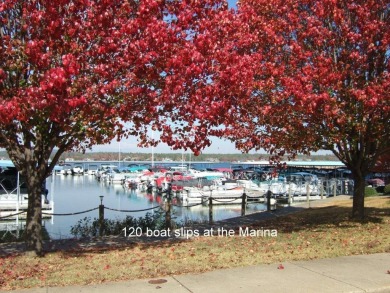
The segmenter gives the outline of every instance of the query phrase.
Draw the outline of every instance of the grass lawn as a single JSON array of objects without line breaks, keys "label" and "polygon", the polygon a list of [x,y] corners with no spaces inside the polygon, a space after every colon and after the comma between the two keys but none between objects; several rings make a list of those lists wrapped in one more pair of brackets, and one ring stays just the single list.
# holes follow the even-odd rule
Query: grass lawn
[{"label": "grass lawn", "polygon": [[63,251],[48,253],[43,259],[24,255],[17,255],[0,258],[0,289],[7,290],[22,288],[84,284],[93,284],[111,281],[160,277],[175,274],[198,273],[223,268],[239,267],[259,264],[280,263],[296,260],[306,260],[360,254],[369,254],[383,252],[390,252],[390,197],[386,196],[366,197],[366,209],[367,219],[363,223],[350,220],[352,200],[340,200],[331,202],[329,206],[308,209],[294,214],[252,224],[249,228],[256,231],[277,230],[277,237],[265,237],[258,235],[245,237],[239,234],[238,230],[231,236],[196,237],[189,240],[171,241],[162,241],[150,243],[130,243],[125,247],[113,249],[95,249],[80,251]]}]

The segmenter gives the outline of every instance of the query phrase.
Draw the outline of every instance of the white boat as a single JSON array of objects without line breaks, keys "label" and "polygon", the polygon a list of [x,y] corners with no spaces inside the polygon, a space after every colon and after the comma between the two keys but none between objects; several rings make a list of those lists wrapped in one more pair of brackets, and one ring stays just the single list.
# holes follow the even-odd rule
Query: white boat
[{"label": "white boat", "polygon": [[237,185],[242,186],[247,190],[250,191],[260,191],[260,189],[259,185],[255,183],[255,182],[251,180],[238,179],[236,180],[237,184]]},{"label": "white boat", "polygon": [[237,180],[238,185],[243,186],[246,190],[255,192],[259,194],[265,196],[269,190],[270,191],[271,191],[273,195],[284,195],[286,192],[286,185],[285,183],[278,180],[274,180],[262,181],[258,184],[251,180]]},{"label": "white boat", "polygon": [[120,172],[117,168],[113,168],[106,171],[106,175],[107,175],[106,179],[109,183],[116,184],[123,184],[128,174],[123,172]]},{"label": "white boat", "polygon": [[83,175],[84,173],[84,168],[82,164],[77,164],[73,166],[72,169],[72,175]]},{"label": "white boat", "polygon": [[272,191],[272,195],[279,196],[285,196],[289,194],[292,196],[305,196],[309,193],[310,196],[320,195],[320,186],[321,186],[319,181],[307,182],[301,181],[296,183],[292,182],[286,182],[274,179],[276,180],[261,181],[259,184],[257,184],[251,180],[237,180],[237,183],[241,186],[245,187],[246,190],[251,191],[262,194],[262,195],[266,195],[268,191]]},{"label": "white boat", "polygon": [[[143,181],[141,179],[143,175],[143,173],[141,172],[135,172],[133,173],[125,173],[124,176],[123,183],[125,188],[132,190],[142,190],[142,183]],[[144,180],[146,178],[145,176]]]},{"label": "white boat", "polygon": [[286,176],[287,193],[293,196],[302,196],[306,195],[313,196],[320,195],[322,183],[316,175],[306,172],[298,172],[292,173]]},{"label": "white boat", "polygon": [[107,171],[117,168],[117,166],[115,165],[108,165],[104,164],[99,167],[99,168],[95,173],[95,175],[96,179],[100,181],[101,180],[103,179],[108,176],[106,175]]},{"label": "white boat", "polygon": [[[307,195],[297,195],[295,196],[291,196],[291,202],[301,202],[306,201],[308,200]],[[310,195],[309,198],[310,202],[312,200],[320,200],[326,197],[325,194],[322,198],[321,195]],[[284,197],[287,202],[288,202],[288,196],[286,196]]]},{"label": "white boat", "polygon": [[91,175],[95,175],[95,174],[99,168],[98,169],[98,165],[94,164],[89,165],[87,167],[86,174]]},{"label": "white boat", "polygon": [[[27,190],[17,171],[15,167],[11,166],[5,166],[0,160],[0,170],[1,168],[0,177],[0,217],[7,217],[6,220],[18,218],[25,218],[28,205],[28,197]],[[47,192],[46,188],[42,188],[42,211],[44,212],[43,217],[48,216],[53,213],[53,202],[49,202],[47,196]],[[8,217],[11,215],[15,215],[16,214],[20,214],[12,217]]]},{"label": "white boat", "polygon": [[[190,205],[200,203],[209,204],[211,197],[212,205],[231,204],[242,204],[243,198],[243,194],[246,193],[246,202],[251,201],[261,202],[266,203],[266,194],[262,193],[248,191],[242,186],[236,186],[231,188],[224,186],[210,186],[212,187],[205,186],[204,188],[190,187],[184,187],[182,194],[182,199],[183,203]],[[273,196],[271,199],[271,205],[276,204],[276,200]]]},{"label": "white boat", "polygon": [[192,176],[196,178],[205,178],[209,180],[212,180],[221,178],[225,178],[225,174],[223,172],[207,170],[200,170],[192,169],[188,169],[188,175]]},{"label": "white boat", "polygon": [[188,170],[188,166],[183,164],[176,166],[171,166],[169,169],[169,171],[176,172],[174,171],[181,172],[186,172]]},{"label": "white boat", "polygon": [[204,202],[202,201],[206,202],[206,198],[205,201],[203,198],[204,194],[202,191],[195,187],[184,187],[181,193],[181,201],[183,206],[191,206],[201,204]]},{"label": "white boat", "polygon": [[72,165],[70,164],[63,164],[59,166],[61,167],[61,170],[59,172],[60,175],[71,175],[72,173]]},{"label": "white boat", "polygon": [[212,204],[225,204],[232,203],[230,204],[242,202],[242,197],[245,190],[243,187],[236,187],[228,189],[228,188],[221,186],[206,186],[202,188],[192,187],[184,187],[182,195],[183,201],[200,203],[201,202],[208,203],[210,198],[212,198]]}]

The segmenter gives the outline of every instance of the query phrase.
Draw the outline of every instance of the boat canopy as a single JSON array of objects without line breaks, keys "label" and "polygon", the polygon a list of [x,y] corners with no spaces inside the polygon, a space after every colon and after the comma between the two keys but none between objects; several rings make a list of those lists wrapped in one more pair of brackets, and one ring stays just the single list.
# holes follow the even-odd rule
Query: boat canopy
[{"label": "boat canopy", "polygon": [[2,168],[15,167],[12,161],[10,160],[0,160],[0,167]]}]

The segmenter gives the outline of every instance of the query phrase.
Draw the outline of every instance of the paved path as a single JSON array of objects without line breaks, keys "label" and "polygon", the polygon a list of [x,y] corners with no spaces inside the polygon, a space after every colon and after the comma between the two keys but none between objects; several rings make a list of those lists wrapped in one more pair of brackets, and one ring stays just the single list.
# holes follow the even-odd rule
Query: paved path
[{"label": "paved path", "polygon": [[108,293],[113,292],[117,293],[128,292],[188,293],[189,292],[198,293],[213,292],[211,293],[249,292],[283,293],[287,292],[296,293],[313,292],[317,293],[360,292],[390,292],[390,254],[385,252],[380,254],[351,256],[309,261],[298,261],[282,263],[284,269],[281,269],[280,264],[262,265],[239,268],[220,270],[199,274],[165,276],[158,279],[151,279],[127,281],[86,286],[50,287],[11,291],[17,293],[66,293],[81,292]]}]

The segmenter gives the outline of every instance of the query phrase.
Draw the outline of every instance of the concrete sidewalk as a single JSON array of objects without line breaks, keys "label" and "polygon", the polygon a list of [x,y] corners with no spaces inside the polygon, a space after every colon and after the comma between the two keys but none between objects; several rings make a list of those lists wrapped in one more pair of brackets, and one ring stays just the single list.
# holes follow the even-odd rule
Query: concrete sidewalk
[{"label": "concrete sidewalk", "polygon": [[390,292],[390,253],[379,253],[381,254],[350,256],[329,259],[288,262],[280,264],[262,265],[239,268],[219,270],[200,274],[180,275],[175,275],[153,279],[126,281],[89,286],[50,287],[34,289],[13,291],[18,292],[40,293],[49,292],[67,293],[74,292],[94,292],[98,293],[109,292],[119,293],[124,292],[173,292],[178,293],[183,292],[197,292],[201,293],[210,292],[216,293],[221,292],[225,293],[232,292],[264,292],[268,293],[281,292],[333,292]]}]

